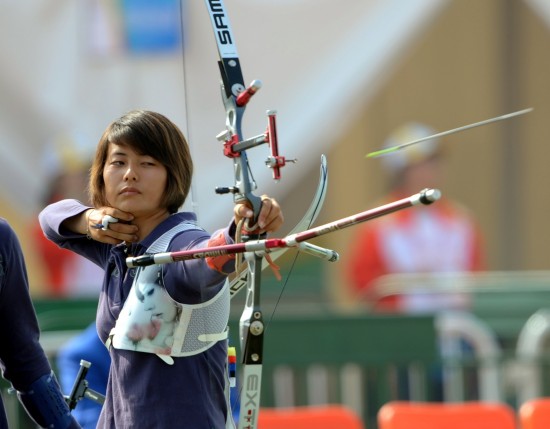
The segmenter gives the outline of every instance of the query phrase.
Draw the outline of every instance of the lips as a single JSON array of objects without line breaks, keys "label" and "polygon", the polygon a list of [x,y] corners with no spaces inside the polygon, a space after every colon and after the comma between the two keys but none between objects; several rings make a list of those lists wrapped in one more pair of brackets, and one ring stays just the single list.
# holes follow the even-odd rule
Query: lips
[{"label": "lips", "polygon": [[131,195],[138,194],[141,192],[137,189],[132,187],[125,187],[118,193],[121,195]]}]

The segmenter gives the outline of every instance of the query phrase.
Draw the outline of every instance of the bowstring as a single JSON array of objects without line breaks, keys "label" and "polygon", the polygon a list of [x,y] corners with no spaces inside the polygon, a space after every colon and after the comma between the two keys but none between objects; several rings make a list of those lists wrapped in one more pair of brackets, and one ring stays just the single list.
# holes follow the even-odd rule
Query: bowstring
[{"label": "bowstring", "polygon": [[[189,6],[183,7],[187,2],[186,0],[182,0],[179,2],[180,12],[180,32],[182,51],[182,72],[184,95],[183,97],[184,101],[184,109],[185,111],[184,120],[186,131],[187,140],[192,158],[194,159],[194,154],[195,152],[191,137],[191,124],[189,118],[189,103],[187,95],[188,93],[187,67],[186,58],[186,47],[187,43],[185,33],[186,21],[184,16],[185,14],[185,10]],[[194,212],[197,218],[197,223],[200,224],[199,207],[196,190],[194,177],[192,177],[189,196],[192,212]]]},{"label": "bowstring", "polygon": [[[276,301],[273,309],[265,325],[264,331],[264,335],[266,334],[269,326],[273,320],[276,311],[279,305],[288,283],[290,279],[291,274],[294,269],[298,259],[300,252],[296,251],[291,263],[290,268],[284,282]],[[313,216],[305,229],[310,229],[315,220],[315,216]],[[314,213],[317,213],[319,207],[322,203],[322,200],[318,200]]]}]

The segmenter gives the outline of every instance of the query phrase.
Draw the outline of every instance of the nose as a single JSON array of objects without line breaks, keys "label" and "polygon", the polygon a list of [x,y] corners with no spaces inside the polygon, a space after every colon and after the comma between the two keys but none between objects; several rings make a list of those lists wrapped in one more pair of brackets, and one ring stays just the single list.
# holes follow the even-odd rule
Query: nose
[{"label": "nose", "polygon": [[132,165],[128,165],[128,167],[124,175],[124,180],[127,181],[136,181],[138,180],[138,176],[136,170]]}]

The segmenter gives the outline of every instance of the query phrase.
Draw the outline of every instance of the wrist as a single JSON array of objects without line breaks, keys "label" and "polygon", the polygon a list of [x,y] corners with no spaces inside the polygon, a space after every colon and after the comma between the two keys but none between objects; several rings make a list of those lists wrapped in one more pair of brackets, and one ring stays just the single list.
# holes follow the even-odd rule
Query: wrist
[{"label": "wrist", "polygon": [[90,223],[89,219],[91,214],[94,210],[92,209],[88,209],[85,213],[85,232],[86,238],[91,239],[92,239],[91,234],[90,227]]}]

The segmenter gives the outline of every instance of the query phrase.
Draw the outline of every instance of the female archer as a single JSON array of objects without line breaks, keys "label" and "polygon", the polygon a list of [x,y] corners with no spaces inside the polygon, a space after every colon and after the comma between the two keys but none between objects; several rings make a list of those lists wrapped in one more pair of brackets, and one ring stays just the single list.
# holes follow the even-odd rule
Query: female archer
[{"label": "female archer", "polygon": [[[227,227],[210,235],[198,226],[194,213],[178,212],[189,192],[193,170],[189,148],[183,134],[169,119],[155,112],[136,110],[128,113],[110,124],[99,141],[91,170],[89,189],[93,208],[74,200],[64,200],[47,206],[39,215],[41,227],[50,240],[91,260],[105,270],[96,321],[99,336],[109,349],[112,360],[105,402],[97,428],[169,428],[181,426],[193,428],[225,428],[231,417],[228,407],[227,358],[227,326],[229,311],[229,295],[226,276],[234,270],[234,258],[226,256],[129,269],[125,263],[126,257],[162,251],[171,251],[232,243],[240,220],[254,218],[254,213],[244,204],[236,204],[233,218]],[[277,201],[263,195],[255,233],[273,232],[282,225],[283,216]]]}]

